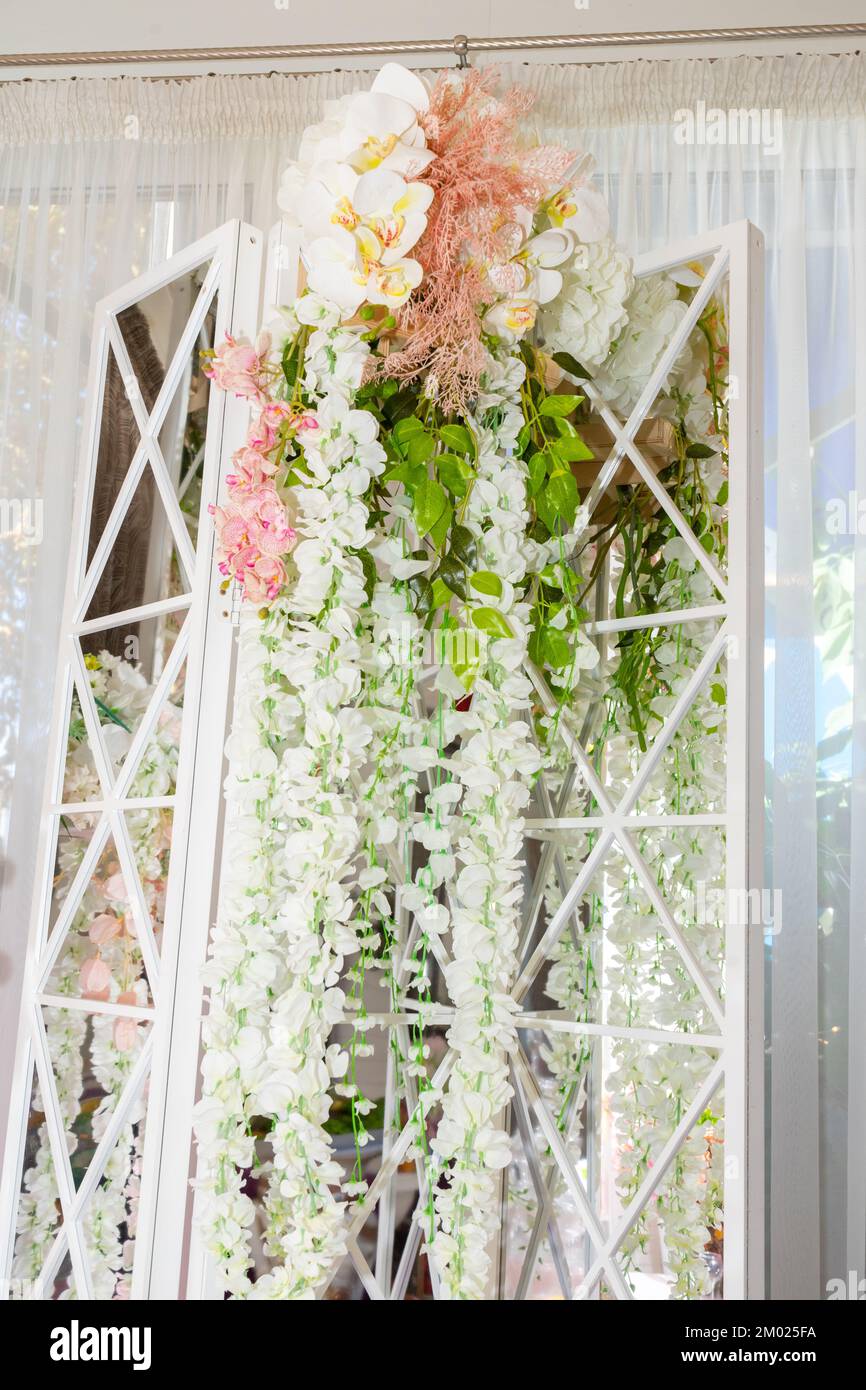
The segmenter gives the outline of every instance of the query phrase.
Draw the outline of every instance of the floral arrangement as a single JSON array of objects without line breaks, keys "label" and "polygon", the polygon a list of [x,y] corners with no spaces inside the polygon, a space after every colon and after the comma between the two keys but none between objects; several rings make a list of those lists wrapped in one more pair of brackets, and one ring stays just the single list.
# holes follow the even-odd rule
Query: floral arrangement
[{"label": "floral arrangement", "polygon": [[[369,1001],[384,990],[399,1026],[391,1060],[412,1096],[423,1247],[440,1298],[489,1298],[502,1171],[512,1160],[508,1113],[524,877],[523,820],[540,769],[556,766],[559,724],[606,702],[595,755],[626,766],[686,679],[690,653],[657,629],[637,630],[610,661],[587,633],[584,600],[609,552],[618,613],[646,611],[668,590],[700,604],[703,578],[664,516],[647,518],[639,487],[617,488],[616,519],[600,530],[590,524],[574,466],[595,459],[580,430],[590,410],[579,384],[592,375],[608,403],[627,414],[685,311],[701,270],[636,282],[629,259],[613,242],[588,157],[534,141],[527,132],[528,95],[487,71],[444,74],[430,90],[415,74],[388,63],[369,89],[330,103],[283,177],[279,201],[301,242],[301,292],[252,343],[229,339],[206,359],[213,383],[251,402],[251,425],[214,514],[220,574],[243,595],[235,721],[228,747],[228,873],[206,974],[210,992],[197,1129],[200,1226],[228,1293],[236,1297],[299,1299],[319,1297],[348,1249],[351,1215],[368,1198],[362,1160],[375,1099],[364,1093],[363,1068],[380,1015]],[[723,554],[723,313],[714,302],[689,353],[673,368],[657,406],[677,443],[664,483],[716,553]],[[631,1100],[634,1060],[624,1045],[615,1055],[622,1091],[617,1121],[632,1162],[619,1175],[624,1198],[676,1122],[677,1078],[659,1076],[654,1107]],[[669,1179],[663,1198],[666,1235],[682,1264],[684,1289],[718,1212],[704,1168]],[[587,1020],[598,1005],[592,967],[595,908],[580,937],[558,943],[546,988],[558,1005]],[[605,890],[621,960],[622,999],[658,993],[644,951],[629,878]],[[544,1055],[561,1091],[563,1129],[584,1083],[585,1051],[554,1037]],[[675,745],[689,752],[692,783],[711,767],[703,736],[720,728],[720,682]],[[432,1072],[429,1025],[435,1018],[434,973],[448,990],[450,1065]],[[351,1174],[336,1159],[328,1126],[334,1096],[349,1102],[356,1159]],[[247,1179],[255,1169],[264,1185],[266,1271],[253,1278],[256,1210]],[[531,669],[553,690],[555,708],[538,706]],[[701,1008],[683,991],[682,1013],[701,1027]],[[658,873],[670,875],[671,847],[659,846]],[[690,780],[677,774],[677,805],[688,801]],[[671,772],[665,761],[657,796],[667,799]],[[718,975],[718,940],[703,945]],[[628,537],[628,563],[612,543]]]}]

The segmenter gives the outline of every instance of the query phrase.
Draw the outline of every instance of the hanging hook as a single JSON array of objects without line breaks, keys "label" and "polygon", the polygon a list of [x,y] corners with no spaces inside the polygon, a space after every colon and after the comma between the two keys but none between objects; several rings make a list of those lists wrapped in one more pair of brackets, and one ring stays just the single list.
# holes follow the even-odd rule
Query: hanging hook
[{"label": "hanging hook", "polygon": [[453,42],[453,50],[458,60],[458,69],[464,69],[469,67],[469,42],[468,37],[464,34],[459,34],[454,37]]}]

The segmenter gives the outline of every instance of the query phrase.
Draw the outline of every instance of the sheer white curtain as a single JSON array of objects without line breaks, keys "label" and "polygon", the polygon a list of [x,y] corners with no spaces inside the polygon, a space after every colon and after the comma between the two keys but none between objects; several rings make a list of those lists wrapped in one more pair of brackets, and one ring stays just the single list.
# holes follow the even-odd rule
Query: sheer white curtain
[{"label": "sheer white curtain", "polygon": [[[762,228],[767,242],[766,402],[768,875],[781,903],[767,936],[768,1246],[771,1297],[822,1298],[827,1280],[863,1270],[866,1224],[866,611],[866,58],[791,57],[514,68],[536,91],[539,128],[595,155],[621,241],[637,252],[746,215]],[[3,345],[0,416],[5,431],[0,498],[42,500],[42,544],[19,533],[3,540],[0,773],[5,805],[0,838],[7,837],[2,901],[4,994],[11,1000],[26,927],[56,626],[64,579],[77,430],[92,305],[101,294],[229,216],[268,227],[279,170],[304,124],[319,117],[322,99],[365,83],[364,73],[319,76],[219,77],[177,82],[118,79],[9,84],[0,89],[0,281]],[[712,113],[747,108],[765,113],[762,127],[722,125]],[[696,117],[694,143],[679,143],[676,134],[684,110]],[[4,1009],[2,1052],[8,1057],[16,1008]]]}]

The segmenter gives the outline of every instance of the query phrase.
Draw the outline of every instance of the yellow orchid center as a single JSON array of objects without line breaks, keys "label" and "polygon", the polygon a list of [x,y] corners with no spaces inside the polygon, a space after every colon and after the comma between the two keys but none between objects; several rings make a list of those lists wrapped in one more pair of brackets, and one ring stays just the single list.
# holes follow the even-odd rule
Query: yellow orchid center
[{"label": "yellow orchid center", "polygon": [[331,217],[331,222],[352,232],[357,226],[360,219],[346,196],[342,196],[337,202]]},{"label": "yellow orchid center", "polygon": [[383,249],[387,249],[395,245],[402,235],[405,227],[405,218],[393,214],[389,216],[374,216],[366,219],[366,224],[375,234]]},{"label": "yellow orchid center", "polygon": [[505,317],[506,324],[509,329],[517,333],[522,333],[533,327],[536,318],[537,306],[533,303],[513,303],[508,306]]},{"label": "yellow orchid center", "polygon": [[411,288],[402,267],[380,267],[378,273],[379,285],[383,294],[397,299],[405,297],[409,292]]},{"label": "yellow orchid center", "polygon": [[382,259],[383,245],[379,237],[370,225],[363,223],[359,223],[355,230],[355,239],[364,269],[365,274]]},{"label": "yellow orchid center", "polygon": [[375,168],[392,152],[397,143],[398,138],[396,134],[389,134],[383,138],[372,135],[365,140],[356,154],[352,162],[357,171],[362,172]]},{"label": "yellow orchid center", "polygon": [[575,215],[577,208],[572,189],[561,189],[551,197],[547,204],[546,209],[551,221],[557,224],[561,224]]}]

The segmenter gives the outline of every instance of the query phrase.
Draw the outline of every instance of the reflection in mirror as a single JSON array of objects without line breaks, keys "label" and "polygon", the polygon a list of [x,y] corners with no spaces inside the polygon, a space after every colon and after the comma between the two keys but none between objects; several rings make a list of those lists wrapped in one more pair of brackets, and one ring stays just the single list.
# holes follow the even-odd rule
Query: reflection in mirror
[{"label": "reflection in mirror", "polygon": [[[123,870],[114,839],[109,836],[85,885],[48,980],[47,991],[50,995],[145,1007],[153,1002],[145,969],[131,884]],[[146,867],[155,877],[152,883],[142,882],[142,887],[151,900],[148,904],[152,925],[161,925],[164,884],[168,864],[169,838],[159,819],[166,811],[146,812],[156,820],[159,845]]]},{"label": "reflection in mirror", "polygon": [[[45,1261],[62,1223],[62,1213],[45,1115],[45,1106],[34,1066],[23,1158],[10,1291],[11,1297],[25,1299],[34,1297],[34,1285],[40,1278]],[[62,1278],[54,1282],[58,1291],[44,1291],[42,1297],[60,1297],[68,1282]],[[71,1018],[67,1020],[75,1034],[79,1028],[79,1020]],[[60,1105],[63,1112],[65,1102],[61,1098]],[[69,1044],[74,1049],[74,1037]],[[73,1090],[77,1081],[73,1078]]]},{"label": "reflection in mirror", "polygon": [[[143,469],[136,452],[142,440],[129,396],[140,400],[142,414],[149,415],[170,372],[178,381],[157,436],[167,474],[167,483],[181,503],[174,519],[177,531],[185,523],[194,537],[197,522],[209,393],[199,365],[199,351],[213,345],[216,305],[199,303],[199,294],[207,274],[207,263],[158,289],[118,314],[117,322],[134,374],[126,383],[114,352],[108,354],[87,557],[89,567],[124,481],[133,464],[140,473],[121,526],[103,566],[86,617],[96,619],[188,591],[191,579],[180,562],[170,521],[149,462]],[[202,319],[185,360],[172,366],[192,309]]]},{"label": "reflection in mirror", "polygon": [[[82,635],[81,644],[98,720],[103,732],[102,742],[115,773],[122,766],[136,731],[177,641],[186,611],[178,610]],[[171,696],[173,704],[182,705],[182,683]],[[166,793],[136,791],[134,795],[153,795]]]},{"label": "reflection in mirror", "polygon": [[201,331],[192,346],[172,402],[158,436],[160,450],[186,526],[193,544],[197,541],[198,514],[200,506],[210,384],[201,369],[201,351],[213,346],[215,308],[212,304]]},{"label": "reflection in mirror", "polygon": [[128,1298],[136,1235],[138,1199],[144,1131],[146,1091],[133,1097],[130,1106],[123,1097],[152,1025],[145,1020],[84,1012],[78,1009],[47,1006],[40,1011],[50,1060],[53,1095],[43,1096],[34,1078],[23,1161],[10,1296],[72,1299],[75,1295],[68,1250],[60,1258],[55,1243],[63,1223],[54,1159],[49,1140],[46,1109],[55,1107],[66,1145],[73,1190],[79,1191],[119,1104],[124,1103],[125,1121],[106,1159],[100,1161],[101,1175],[83,1209],[81,1227],[94,1298]]}]

